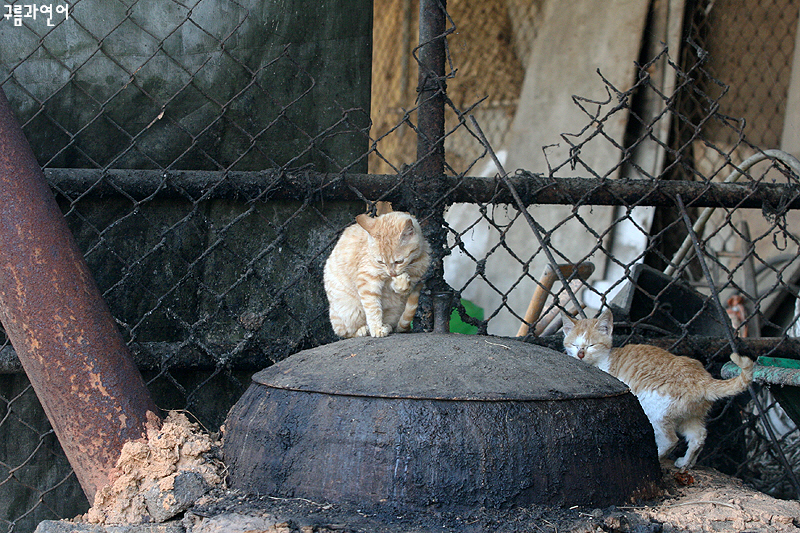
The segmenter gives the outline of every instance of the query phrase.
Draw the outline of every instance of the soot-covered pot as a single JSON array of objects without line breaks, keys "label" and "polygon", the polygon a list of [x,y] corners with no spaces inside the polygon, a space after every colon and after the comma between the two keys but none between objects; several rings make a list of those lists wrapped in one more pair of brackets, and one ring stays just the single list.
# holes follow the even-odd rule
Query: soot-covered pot
[{"label": "soot-covered pot", "polygon": [[380,338],[349,339],[298,353],[254,375],[251,386],[231,411],[226,422],[224,453],[232,487],[255,493],[364,505],[389,504],[399,508],[418,508],[434,505],[444,508],[536,504],[609,506],[651,493],[661,477],[652,430],[635,397],[615,378],[556,351],[510,339],[463,335],[407,334]]}]

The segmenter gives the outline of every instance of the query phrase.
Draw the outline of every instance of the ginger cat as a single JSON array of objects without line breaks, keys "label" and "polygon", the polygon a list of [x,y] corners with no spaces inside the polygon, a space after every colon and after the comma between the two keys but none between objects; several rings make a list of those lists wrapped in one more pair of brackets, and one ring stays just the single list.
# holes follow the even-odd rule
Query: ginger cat
[{"label": "ginger cat", "polygon": [[731,358],[741,369],[740,375],[727,380],[715,380],[697,360],[683,356],[676,356],[660,348],[648,345],[630,345],[612,349],[613,316],[607,309],[598,318],[577,320],[562,313],[565,334],[564,346],[568,354],[603,370],[626,384],[639,401],[654,430],[659,459],[663,459],[678,443],[678,434],[683,435],[689,445],[685,455],[675,460],[675,466],[683,470],[693,467],[706,438],[705,418],[714,401],[737,394],[745,390],[752,381],[754,361],[732,352]]},{"label": "ginger cat", "polygon": [[418,305],[422,277],[426,272],[430,263],[430,249],[415,218],[408,213],[392,211],[373,218],[365,214],[359,215],[354,224],[345,229],[326,262],[324,269],[324,285],[329,303],[329,314],[334,333],[343,338],[364,336],[383,337],[391,333],[408,331]]}]

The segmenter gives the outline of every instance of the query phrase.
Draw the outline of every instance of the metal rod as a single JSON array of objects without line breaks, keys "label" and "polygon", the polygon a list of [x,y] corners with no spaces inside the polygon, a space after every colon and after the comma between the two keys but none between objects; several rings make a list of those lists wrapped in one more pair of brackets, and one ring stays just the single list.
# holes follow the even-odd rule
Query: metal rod
[{"label": "metal rod", "polygon": [[740,247],[741,245],[741,261],[743,269],[743,282],[746,294],[745,297],[745,322],[747,329],[747,335],[751,337],[761,337],[761,332],[760,315],[756,312],[758,287],[754,261],[755,249],[752,241],[748,223],[743,220],[738,223],[738,229],[741,236]]},{"label": "metal rod", "polygon": [[[677,195],[676,201],[689,234],[688,237],[692,242],[696,256],[709,286],[712,302],[719,316],[721,322],[725,327],[726,335],[732,351],[737,353],[737,345],[735,336],[725,310],[722,305],[712,277],[705,261],[699,241],[680,195]],[[761,421],[765,428],[779,460],[784,468],[796,492],[797,497],[800,498],[800,483],[779,444],[775,433],[751,383],[747,388],[757,409]]]},{"label": "metal rod", "polygon": [[[446,84],[445,68],[446,60],[446,0],[421,0],[419,7],[419,32],[418,61],[417,160],[410,171],[413,178],[410,192],[413,197],[407,203],[409,208],[418,218],[431,247],[431,273],[426,282],[426,292],[432,295],[453,291],[444,280],[444,267],[443,263],[447,248],[446,226],[444,222],[444,210],[446,205],[438,201],[445,195],[444,183],[445,153],[444,149]],[[434,324],[424,324],[424,329],[428,330],[432,327],[439,331],[449,330],[449,319],[452,309],[452,298],[444,298],[424,305],[433,305]],[[420,312],[420,318],[426,315]]]},{"label": "metal rod", "polygon": [[[181,198],[189,200],[235,199],[290,200],[307,197],[327,201],[362,201],[362,197],[394,201],[402,199],[402,189],[397,182],[407,179],[396,175],[362,174],[328,174],[309,171],[288,171],[274,170],[252,171],[129,170],[125,169],[45,169],[45,175],[54,188],[70,198],[84,197],[89,198],[128,197],[138,200],[153,198]],[[800,209],[799,185],[758,182],[748,184],[617,178],[610,181],[579,177],[557,178],[522,172],[506,178],[514,186],[523,205],[574,205],[578,200],[585,205],[674,206],[677,193],[694,207],[712,207],[761,209],[764,205],[792,209]],[[443,193],[435,199],[444,207],[458,203],[511,204],[514,197],[495,178],[440,176]]]},{"label": "metal rod", "polygon": [[[738,179],[754,165],[769,158],[780,160],[790,168],[796,175],[800,176],[800,162],[792,155],[782,151],[773,149],[756,154],[750,157],[743,162],[725,179],[724,183],[729,184],[735,183]],[[691,254],[693,249],[691,239],[688,235],[663,273],[671,276],[685,259],[691,259]],[[697,234],[702,233],[708,221],[718,206],[708,206],[700,215],[693,225],[692,231]],[[793,197],[797,197],[796,191]],[[772,205],[783,205],[782,204],[770,204]]]},{"label": "metal rod", "polygon": [[432,294],[434,314],[434,324],[433,333],[450,333],[449,321],[453,308],[453,293],[449,291],[445,292],[436,293]]},{"label": "metal rod", "polygon": [[444,111],[446,90],[445,75],[445,33],[446,25],[445,0],[421,0],[419,8],[418,87],[418,119],[417,160],[414,174],[424,181],[440,178],[444,173],[444,156],[445,118]]},{"label": "metal rod", "polygon": [[2,90],[0,90],[0,319],[87,498],[93,502],[95,492],[110,482],[109,477],[125,442],[142,436],[148,416],[155,416],[158,412],[84,260],[46,183],[42,172]]}]

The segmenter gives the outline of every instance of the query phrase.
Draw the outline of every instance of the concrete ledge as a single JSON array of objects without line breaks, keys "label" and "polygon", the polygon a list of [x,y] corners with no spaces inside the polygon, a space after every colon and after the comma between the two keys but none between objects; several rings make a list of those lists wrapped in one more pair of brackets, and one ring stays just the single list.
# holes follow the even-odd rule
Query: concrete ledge
[{"label": "concrete ledge", "polygon": [[185,533],[185,529],[179,522],[158,524],[148,524],[117,526],[104,526],[93,524],[77,523],[66,521],[43,521],[37,527],[34,533]]}]

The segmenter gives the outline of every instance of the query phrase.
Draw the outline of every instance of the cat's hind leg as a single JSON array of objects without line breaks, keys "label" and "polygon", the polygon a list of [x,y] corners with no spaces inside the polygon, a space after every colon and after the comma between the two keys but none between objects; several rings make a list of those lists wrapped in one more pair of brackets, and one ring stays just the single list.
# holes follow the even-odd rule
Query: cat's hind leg
[{"label": "cat's hind leg", "polygon": [[663,420],[652,424],[653,426],[658,453],[658,458],[662,459],[671,452],[677,444],[679,440],[673,425]]},{"label": "cat's hind leg", "polygon": [[337,315],[331,314],[330,319],[333,330],[336,335],[342,338],[348,338],[362,336],[359,332],[362,330],[366,330],[366,325],[358,327],[359,322],[363,323],[364,319],[354,321],[352,320],[344,320],[341,316]]},{"label": "cat's hind leg", "polygon": [[677,444],[679,440],[675,430],[675,422],[674,418],[669,416],[670,407],[673,401],[672,397],[653,391],[642,391],[637,394],[637,398],[653,429],[658,452],[658,458],[663,459]]},{"label": "cat's hind leg", "polygon": [[366,331],[366,318],[363,309],[358,301],[354,299],[345,293],[338,294],[334,292],[334,296],[328,298],[333,302],[330,306],[329,313],[330,322],[334,331],[339,337],[348,338],[367,335],[369,333],[360,333],[362,329]]},{"label": "cat's hind leg", "polygon": [[684,436],[687,442],[688,446],[686,453],[675,461],[675,466],[683,470],[691,468],[695,463],[704,443],[707,433],[703,420],[699,419],[691,419],[682,423],[678,430],[679,433]]}]

